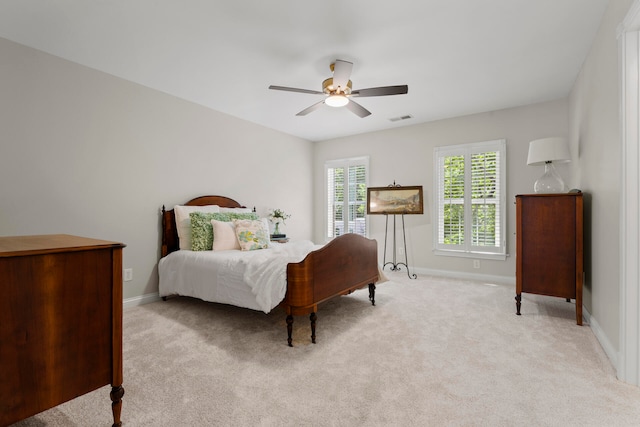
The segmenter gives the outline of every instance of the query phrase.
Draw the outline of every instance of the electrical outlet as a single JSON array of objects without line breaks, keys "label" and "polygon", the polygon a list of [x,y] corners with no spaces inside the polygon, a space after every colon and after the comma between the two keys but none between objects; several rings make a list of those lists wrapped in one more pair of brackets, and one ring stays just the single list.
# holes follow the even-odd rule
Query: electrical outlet
[{"label": "electrical outlet", "polygon": [[473,268],[478,269],[480,268],[480,260],[473,260]]},{"label": "electrical outlet", "polygon": [[131,281],[133,278],[133,272],[132,268],[126,268],[128,269],[124,269],[123,276],[123,281]]}]

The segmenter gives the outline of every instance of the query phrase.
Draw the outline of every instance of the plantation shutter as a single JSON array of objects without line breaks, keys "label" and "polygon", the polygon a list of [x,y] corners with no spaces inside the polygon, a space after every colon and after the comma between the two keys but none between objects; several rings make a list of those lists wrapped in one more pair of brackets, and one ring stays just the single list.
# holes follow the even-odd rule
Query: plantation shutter
[{"label": "plantation shutter", "polygon": [[358,158],[344,159],[327,162],[325,166],[327,187],[326,188],[326,238],[330,239],[346,233],[354,233],[367,236],[366,207],[366,198],[368,158],[362,157]]},{"label": "plantation shutter", "polygon": [[497,256],[503,259],[506,254],[505,223],[505,212],[506,206],[504,188],[506,142],[502,140],[435,148],[434,152],[435,192],[437,196],[436,207],[436,220],[434,224],[434,247],[437,253],[447,255],[471,256],[484,255],[490,257]]},{"label": "plantation shutter", "polygon": [[438,176],[437,181],[439,185],[438,192],[438,204],[439,208],[438,219],[438,244],[446,247],[450,249],[462,250],[465,243],[465,210],[464,200],[465,188],[464,163],[465,159],[463,154],[453,151],[448,155],[444,155],[438,158],[438,164],[437,168]]},{"label": "plantation shutter", "polygon": [[498,208],[500,199],[499,164],[500,153],[495,150],[471,154],[471,216],[472,220],[471,241],[472,250],[479,251],[494,251],[502,246],[502,231],[500,225],[500,212]]}]

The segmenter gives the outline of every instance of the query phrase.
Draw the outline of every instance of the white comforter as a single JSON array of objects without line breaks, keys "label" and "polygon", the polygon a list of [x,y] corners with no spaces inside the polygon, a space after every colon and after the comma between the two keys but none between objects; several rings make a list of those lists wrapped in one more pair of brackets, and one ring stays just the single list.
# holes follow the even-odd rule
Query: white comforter
[{"label": "white comforter", "polygon": [[200,251],[178,250],[161,259],[159,263],[159,287],[160,297],[175,294],[196,297],[207,301],[223,303],[269,312],[283,300],[286,292],[286,274],[287,264],[302,261],[308,253],[321,247],[309,241],[297,241],[284,244],[273,244],[267,249],[251,251]]}]

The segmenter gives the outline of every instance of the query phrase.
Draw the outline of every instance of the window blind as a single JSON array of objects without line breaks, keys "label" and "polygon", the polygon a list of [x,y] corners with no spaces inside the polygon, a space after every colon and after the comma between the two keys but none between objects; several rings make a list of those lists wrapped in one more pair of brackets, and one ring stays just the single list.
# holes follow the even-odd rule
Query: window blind
[{"label": "window blind", "polygon": [[493,141],[435,148],[434,155],[435,191],[437,195],[434,237],[435,251],[444,254],[495,254],[501,256],[506,255],[505,222],[504,170],[506,144],[504,140]]},{"label": "window blind", "polygon": [[368,157],[357,158],[334,160],[326,163],[325,167],[326,175],[326,238],[330,239],[346,233],[354,233],[367,236],[366,200]]}]

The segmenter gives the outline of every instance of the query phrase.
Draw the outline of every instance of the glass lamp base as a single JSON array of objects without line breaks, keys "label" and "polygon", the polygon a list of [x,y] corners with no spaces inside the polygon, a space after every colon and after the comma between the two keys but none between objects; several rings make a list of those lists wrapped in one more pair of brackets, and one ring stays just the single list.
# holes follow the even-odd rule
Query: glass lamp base
[{"label": "glass lamp base", "polygon": [[561,193],[565,192],[565,185],[563,181],[556,171],[555,168],[551,162],[547,162],[545,165],[545,173],[536,181],[534,185],[534,189],[535,193]]}]

